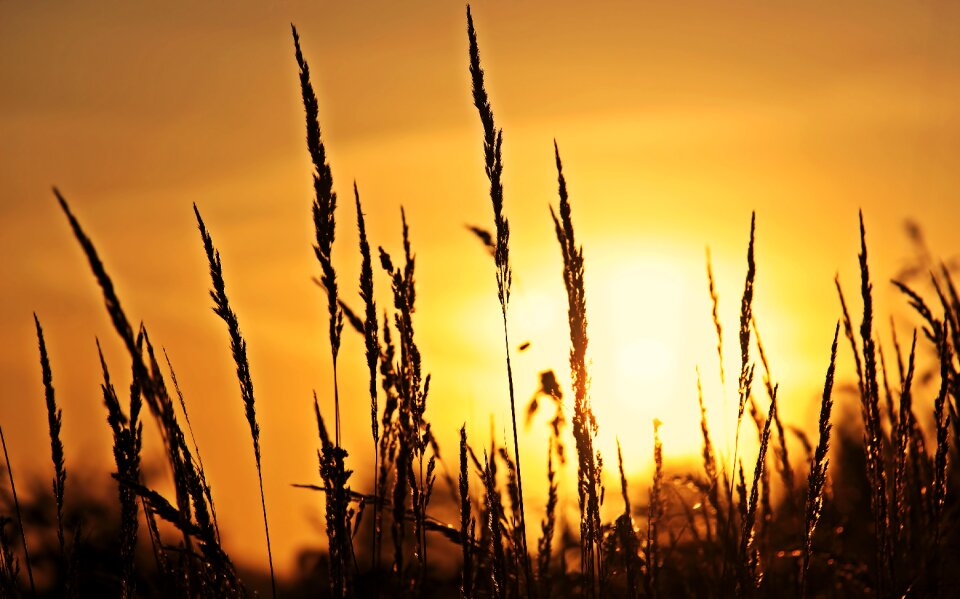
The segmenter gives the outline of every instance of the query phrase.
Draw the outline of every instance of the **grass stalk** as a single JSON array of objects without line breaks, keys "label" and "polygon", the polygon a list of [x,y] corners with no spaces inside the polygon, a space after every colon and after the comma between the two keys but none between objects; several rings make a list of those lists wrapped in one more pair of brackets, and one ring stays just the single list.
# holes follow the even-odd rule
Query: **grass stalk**
[{"label": "grass stalk", "polygon": [[753,380],[754,368],[750,361],[750,342],[754,280],[756,275],[756,265],[754,256],[755,228],[756,217],[754,212],[751,216],[750,236],[747,255],[747,270],[741,304],[739,327],[739,339],[741,354],[741,365],[738,386],[738,412],[735,433],[733,464],[737,464],[740,428],[748,398],[750,394]]},{"label": "grass stalk", "polygon": [[889,519],[886,486],[886,477],[883,459],[883,437],[880,421],[879,396],[875,343],[873,335],[873,314],[872,285],[870,281],[864,221],[861,211],[859,219],[861,250],[859,256],[861,279],[861,294],[863,302],[863,316],[860,328],[860,334],[863,351],[863,392],[861,404],[864,429],[864,446],[867,463],[867,473],[871,488],[871,504],[873,509],[877,549],[877,592],[882,596],[894,579],[890,540],[888,532]]},{"label": "grass stalk", "polygon": [[380,348],[378,340],[378,330],[377,311],[374,296],[371,252],[367,237],[364,216],[357,186],[354,182],[354,190],[360,251],[362,259],[360,281],[360,295],[365,305],[363,327],[365,346],[365,354],[369,371],[369,390],[371,406],[371,427],[373,439],[374,455],[374,510],[373,543],[371,559],[375,578],[379,569],[377,546],[380,524],[380,492],[378,483],[379,445],[380,438],[377,382],[378,378],[378,362],[380,355]]},{"label": "grass stalk", "polygon": [[256,465],[270,572],[272,597],[276,598],[276,584],[262,475],[260,439],[260,429],[256,415],[254,391],[249,365],[246,342],[240,331],[237,316],[230,305],[225,289],[220,254],[213,244],[213,240],[206,228],[196,204],[193,207],[208,263],[211,277],[212,287],[210,295],[214,303],[213,311],[227,326],[233,358],[235,362],[238,381],[246,418],[250,428]]},{"label": "grass stalk", "polygon": [[[139,380],[134,376],[130,389],[129,415],[123,413],[117,393],[112,384],[109,371],[98,340],[97,347],[102,373],[101,389],[108,416],[107,420],[113,435],[113,451],[118,475],[125,480],[140,483],[140,454],[142,446],[142,424],[139,420],[142,398]],[[135,552],[139,526],[137,497],[130,487],[120,484],[118,488],[120,507],[120,564],[121,598],[126,599],[135,595]],[[161,573],[166,570],[161,562]],[[161,554],[157,551],[158,561]]]},{"label": "grass stalk", "polygon": [[659,532],[660,522],[663,517],[665,509],[662,495],[663,473],[662,445],[659,434],[661,423],[658,419],[654,419],[653,424],[654,452],[654,467],[653,483],[650,493],[647,534],[646,553],[646,561],[647,565],[645,582],[647,589],[647,596],[655,599],[660,593],[659,575],[661,558],[659,544]]},{"label": "grass stalk", "polygon": [[[771,401],[769,413],[763,425],[755,470],[744,517],[741,524],[740,555],[738,562],[738,568],[740,572],[740,579],[738,587],[738,596],[749,594],[759,583],[760,579],[757,574],[758,562],[758,553],[756,547],[756,536],[754,527],[758,510],[759,487],[764,475],[767,448],[768,449],[771,425],[775,417],[777,406],[776,401]],[[740,476],[743,485],[743,471],[741,465]],[[778,388],[774,387],[774,397],[777,393]]]},{"label": "grass stalk", "polygon": [[299,36],[295,27],[291,25],[296,59],[298,64],[302,98],[305,111],[307,148],[314,168],[313,179],[315,196],[312,207],[312,212],[316,237],[314,251],[321,268],[320,281],[327,294],[329,322],[329,336],[332,358],[334,386],[335,420],[335,446],[340,447],[341,428],[340,423],[339,390],[337,379],[337,364],[343,325],[343,314],[338,302],[338,286],[331,256],[335,233],[335,214],[337,195],[333,188],[332,172],[326,157],[326,150],[321,138],[318,101],[311,82],[309,67],[301,49]]},{"label": "grass stalk", "polygon": [[552,587],[552,578],[550,568],[553,550],[553,538],[556,530],[558,495],[558,486],[553,461],[553,439],[551,438],[548,449],[548,469],[547,473],[548,491],[548,497],[543,520],[541,524],[541,534],[538,544],[538,579],[539,599],[550,599]]},{"label": "grass stalk", "polygon": [[568,300],[568,320],[571,343],[569,358],[574,390],[573,430],[578,456],[578,496],[581,513],[581,556],[582,568],[588,595],[593,596],[596,592],[595,586],[602,577],[602,533],[600,519],[600,484],[598,463],[593,444],[597,431],[597,424],[591,408],[589,393],[589,376],[586,364],[588,344],[583,249],[577,245],[572,220],[570,203],[558,148],[555,140],[555,159],[558,173],[559,215],[550,208],[556,234],[561,250],[564,283]]},{"label": "grass stalk", "polygon": [[713,274],[710,247],[706,247],[706,265],[708,281],[708,285],[712,308],[712,319],[717,337],[717,351],[721,385],[725,386],[725,374],[723,358],[723,341],[722,326],[719,317],[719,298],[716,290],[714,276]]},{"label": "grass stalk", "polygon": [[529,552],[527,545],[522,473],[518,439],[515,395],[508,324],[508,309],[512,279],[512,271],[509,258],[509,222],[503,213],[502,158],[502,129],[496,129],[493,112],[485,89],[476,32],[470,8],[468,4],[467,13],[471,79],[474,103],[479,113],[484,133],[484,155],[485,171],[489,181],[496,233],[496,241],[494,255],[496,267],[496,278],[503,323],[505,353],[514,447],[514,456],[517,468],[517,483],[519,499],[519,522],[522,558],[526,580],[526,593],[529,598],[533,591],[534,582],[532,578]]},{"label": "grass stalk", "polygon": [[52,372],[42,328],[37,316],[34,312],[34,319],[38,343],[48,422],[48,428],[51,444],[51,456],[54,469],[54,476],[52,487],[56,503],[57,523],[57,533],[61,556],[65,568],[67,564],[63,525],[63,512],[65,483],[67,476],[65,465],[64,450],[60,435],[62,423],[62,410],[57,406],[54,388],[52,382]]},{"label": "grass stalk", "polygon": [[832,424],[830,420],[833,404],[832,391],[835,371],[839,326],[839,322],[836,327],[831,349],[831,356],[825,379],[824,389],[822,395],[818,428],[819,436],[809,475],[805,506],[801,564],[799,580],[800,594],[801,599],[807,598],[809,565],[813,549],[813,537],[823,509],[824,493],[829,462],[828,453]]},{"label": "grass stalk", "polygon": [[0,426],[0,442],[2,445],[9,478],[11,485],[11,489],[19,528],[24,551],[24,556],[32,595],[36,596],[36,591],[27,541],[26,540],[24,525],[20,504],[16,490],[14,478],[2,426]]},{"label": "grass stalk", "polygon": [[464,424],[460,430],[459,475],[459,491],[461,526],[460,530],[462,543],[463,561],[460,594],[463,599],[470,599],[473,595],[473,551],[470,532],[473,519],[471,512],[471,505],[469,491],[469,475],[467,461],[467,440],[466,425]]}]

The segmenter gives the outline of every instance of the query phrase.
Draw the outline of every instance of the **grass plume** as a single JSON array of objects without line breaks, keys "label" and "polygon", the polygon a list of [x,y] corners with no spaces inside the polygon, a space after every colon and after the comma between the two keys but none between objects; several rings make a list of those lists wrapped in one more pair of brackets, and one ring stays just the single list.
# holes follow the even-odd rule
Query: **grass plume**
[{"label": "grass plume", "polygon": [[[373,272],[370,246],[368,242],[364,217],[357,185],[354,182],[354,190],[359,238],[359,246],[362,260],[359,286],[361,298],[364,302],[364,319],[362,325],[365,347],[365,354],[369,371],[369,388],[371,411],[371,428],[374,445],[374,473],[378,473],[380,431],[379,427],[378,392],[378,361],[380,357],[380,347],[378,339],[378,329],[377,310],[374,297]],[[374,573],[379,570],[377,546],[380,534],[380,492],[377,475],[374,474],[374,517],[372,559]]]},{"label": "grass plume", "polygon": [[[740,578],[737,595],[742,596],[750,593],[752,589],[759,585],[760,579],[757,573],[758,563],[758,552],[755,546],[756,542],[755,525],[758,509],[759,487],[764,475],[767,448],[769,444],[770,430],[776,414],[776,401],[772,400],[770,406],[769,413],[763,425],[758,455],[745,514],[741,526],[740,551],[738,567]],[[742,485],[743,481],[743,471],[741,465],[740,476]],[[774,388],[774,398],[778,388]]]},{"label": "grass plume", "polygon": [[568,194],[558,147],[554,141],[555,159],[558,173],[559,215],[550,208],[556,234],[561,250],[563,265],[562,273],[568,301],[568,320],[571,344],[569,356],[574,392],[573,432],[578,456],[578,491],[581,516],[581,562],[588,594],[593,595],[595,581],[602,573],[599,475],[593,441],[597,431],[597,424],[590,405],[589,388],[589,377],[586,362],[588,344],[583,249],[576,242]]},{"label": "grass plume", "polygon": [[882,433],[880,421],[879,396],[875,344],[873,333],[873,302],[867,255],[866,234],[861,211],[860,216],[860,236],[861,248],[859,256],[861,279],[861,293],[863,301],[863,316],[860,328],[863,356],[863,392],[861,403],[864,428],[864,447],[867,458],[867,473],[872,492],[871,498],[877,541],[877,578],[878,592],[883,594],[885,589],[893,580],[890,538],[888,534],[889,517],[887,504],[886,475],[883,460]]},{"label": "grass plume", "polygon": [[717,337],[717,351],[721,385],[725,385],[725,374],[723,360],[723,343],[722,326],[719,317],[719,298],[715,286],[710,250],[707,246],[706,253],[706,264],[709,294],[711,299],[712,311],[711,313]]},{"label": "grass plume", "polygon": [[337,195],[333,188],[332,172],[326,157],[326,150],[321,138],[318,101],[311,82],[309,67],[301,49],[299,35],[295,27],[291,25],[305,114],[307,148],[314,168],[313,181],[315,195],[312,210],[316,241],[314,252],[321,268],[320,282],[327,292],[329,324],[329,338],[331,349],[333,369],[335,410],[335,445],[340,446],[340,422],[339,389],[337,379],[337,365],[343,325],[343,313],[339,306],[337,280],[332,261],[332,250],[335,234],[335,214]]},{"label": "grass plume", "polygon": [[646,549],[646,577],[645,582],[648,596],[654,598],[659,595],[659,575],[661,558],[659,544],[659,531],[661,520],[664,514],[664,500],[662,495],[663,477],[663,468],[662,445],[659,434],[659,429],[662,423],[658,419],[654,419],[653,424],[654,454],[654,468],[653,483],[650,493]]},{"label": "grass plume", "polygon": [[813,549],[813,537],[823,509],[824,493],[829,462],[828,453],[830,436],[832,425],[830,420],[833,404],[832,392],[834,380],[839,329],[839,322],[836,327],[831,349],[830,363],[827,370],[821,402],[818,431],[819,433],[818,442],[809,473],[804,516],[804,522],[800,576],[800,599],[807,597],[808,570]]},{"label": "grass plume", "polygon": [[518,439],[515,395],[508,325],[508,309],[512,280],[512,272],[509,256],[509,244],[510,230],[509,223],[503,212],[503,190],[502,179],[503,165],[501,152],[503,139],[502,130],[496,127],[493,113],[484,84],[484,72],[480,65],[480,58],[476,32],[469,4],[467,14],[470,66],[474,104],[478,111],[483,129],[484,167],[490,186],[489,193],[493,210],[496,235],[494,255],[496,270],[496,278],[503,323],[506,363],[515,459],[517,468],[517,484],[519,500],[519,523],[522,558],[526,577],[527,597],[531,596],[533,584],[529,553],[527,546],[522,473]]},{"label": "grass plume", "polygon": [[739,339],[741,359],[741,365],[738,383],[738,412],[735,433],[734,451],[732,463],[736,465],[739,443],[739,433],[748,397],[750,394],[753,380],[754,368],[750,360],[750,337],[752,317],[752,308],[754,281],[756,274],[756,266],[754,252],[756,216],[754,211],[751,216],[750,235],[747,254],[747,272],[745,277],[744,290],[741,301],[741,307],[739,325]]},{"label": "grass plume", "polygon": [[61,558],[66,565],[66,557],[63,524],[64,489],[67,476],[63,444],[60,436],[62,423],[62,411],[57,404],[52,379],[52,372],[42,328],[38,317],[34,313],[34,319],[39,348],[40,360],[48,421],[48,428],[51,445],[51,457],[54,468],[54,476],[52,487],[56,503],[57,525],[57,535],[60,548]]},{"label": "grass plume", "polygon": [[231,307],[225,289],[220,254],[213,244],[213,240],[206,228],[196,204],[193,208],[209,267],[212,285],[210,295],[214,303],[213,312],[223,320],[227,327],[232,353],[236,366],[236,371],[246,418],[250,428],[256,465],[270,572],[272,596],[276,597],[276,584],[263,484],[260,441],[260,429],[256,415],[254,391],[247,355],[246,342],[240,331],[237,315]]},{"label": "grass plume", "polygon": [[[102,373],[101,389],[108,416],[107,420],[113,434],[113,452],[117,470],[116,475],[126,481],[140,482],[140,455],[142,447],[142,424],[138,418],[142,404],[142,394],[138,380],[134,378],[130,388],[130,398],[127,414],[123,411],[116,391],[112,383],[107,365],[98,340],[97,347]],[[139,509],[136,493],[128,486],[119,484],[120,522],[120,541],[121,597],[125,599],[135,594],[135,550],[137,541],[139,524],[138,517]]]}]

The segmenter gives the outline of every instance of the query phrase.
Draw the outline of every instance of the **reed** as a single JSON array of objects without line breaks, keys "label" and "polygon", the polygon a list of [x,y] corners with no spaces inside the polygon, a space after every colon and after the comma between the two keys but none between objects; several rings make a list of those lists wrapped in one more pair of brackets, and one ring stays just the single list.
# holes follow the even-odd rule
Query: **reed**
[{"label": "reed", "polygon": [[483,474],[487,522],[487,530],[490,546],[490,566],[489,570],[491,595],[499,599],[505,598],[507,594],[506,578],[507,574],[506,562],[502,540],[502,507],[499,492],[497,488],[495,461],[489,459],[485,450],[484,457]]},{"label": "reed", "polygon": [[548,497],[541,526],[541,534],[538,544],[538,571],[539,595],[540,599],[549,599],[552,593],[552,579],[550,568],[553,550],[553,543],[557,522],[558,486],[553,461],[553,439],[550,440],[547,454],[548,468],[547,473]]},{"label": "reed", "polygon": [[226,323],[229,337],[246,418],[250,429],[258,478],[263,519],[270,571],[272,596],[276,597],[276,585],[263,483],[260,440],[260,429],[257,419],[253,384],[250,372],[246,342],[240,331],[237,316],[230,305],[225,289],[220,254],[215,247],[211,236],[207,230],[196,204],[193,208],[210,271],[212,287],[210,294],[214,304],[213,312]]},{"label": "reed", "polygon": [[519,510],[519,497],[517,481],[517,472],[515,463],[511,460],[509,452],[506,447],[507,442],[505,438],[503,446],[499,447],[497,452],[505,469],[505,494],[509,502],[509,519],[505,516],[504,528],[509,543],[507,553],[508,562],[510,566],[508,572],[517,574],[507,578],[510,585],[509,596],[519,597],[521,579],[519,574],[523,568],[522,561],[522,533],[520,529]]},{"label": "reed", "polygon": [[39,319],[34,312],[34,319],[38,343],[43,384],[48,421],[48,428],[51,444],[51,457],[54,468],[54,476],[52,486],[56,504],[57,526],[57,534],[61,557],[65,568],[67,564],[63,527],[63,516],[64,492],[67,475],[65,466],[64,449],[60,435],[62,423],[62,410],[58,407],[52,382],[52,372],[42,329]]},{"label": "reed", "polygon": [[459,490],[461,526],[460,530],[462,542],[463,561],[460,594],[465,599],[470,599],[473,595],[473,554],[471,529],[475,526],[475,521],[471,513],[471,504],[469,492],[469,475],[467,463],[467,440],[466,425],[464,424],[460,430],[459,475]]},{"label": "reed", "polygon": [[[946,285],[950,297],[949,306],[944,302],[945,313],[951,316],[951,339],[954,355],[960,350],[960,296],[955,285],[950,271],[945,264],[941,263],[941,275]],[[951,362],[951,383],[949,391],[949,417],[953,424],[953,450],[960,455],[960,409],[957,408],[960,401],[960,374]]]},{"label": "reed", "polygon": [[[378,328],[377,311],[374,294],[372,260],[360,198],[356,183],[354,183],[354,190],[359,238],[359,246],[362,260],[359,286],[361,298],[364,302],[364,320],[362,324],[365,346],[365,354],[369,371],[369,389],[371,409],[371,427],[374,451],[374,473],[378,472],[379,454],[378,450],[380,438],[378,400],[378,361],[380,357],[380,347],[378,339]],[[374,573],[379,570],[377,545],[380,527],[380,490],[376,473],[374,479],[374,512],[372,566]]]},{"label": "reed", "polygon": [[801,564],[799,580],[800,599],[807,597],[809,565],[813,550],[813,537],[822,513],[824,500],[824,492],[829,463],[828,457],[830,434],[832,429],[831,416],[833,401],[832,392],[835,372],[839,325],[838,321],[831,348],[831,356],[825,379],[824,388],[821,401],[818,431],[818,442],[809,472],[805,506]]},{"label": "reed", "polygon": [[598,578],[602,577],[602,535],[599,510],[600,502],[598,467],[593,445],[593,440],[597,432],[597,423],[591,408],[589,393],[589,377],[586,361],[588,344],[583,249],[576,243],[568,194],[558,147],[554,141],[555,159],[558,173],[559,215],[550,208],[556,235],[560,245],[563,264],[563,276],[568,302],[568,320],[571,343],[569,358],[574,391],[573,433],[578,455],[578,496],[581,514],[581,556],[582,568],[589,595],[595,595],[594,586]]},{"label": "reed", "polygon": [[[738,597],[750,593],[752,589],[759,585],[760,578],[757,574],[758,560],[758,552],[755,546],[756,537],[754,528],[758,509],[759,486],[764,474],[766,459],[771,427],[776,411],[776,401],[771,401],[769,413],[763,425],[758,454],[749,496],[741,525],[740,549],[738,567],[740,578],[737,591]],[[740,470],[741,485],[744,485],[742,464]],[[773,394],[778,394],[775,386]]]},{"label": "reed", "polygon": [[654,598],[658,597],[660,584],[659,579],[660,566],[659,529],[661,520],[664,514],[664,500],[662,496],[663,476],[662,444],[659,435],[659,428],[662,424],[658,419],[654,419],[653,424],[654,452],[654,468],[653,483],[650,493],[646,547],[646,572],[645,583],[648,596]]},{"label": "reed", "polygon": [[887,419],[889,427],[889,434],[884,429],[885,440],[888,446],[892,444],[892,437],[896,428],[897,419],[891,384],[882,343],[878,343],[877,347],[880,365],[880,374],[882,378]]},{"label": "reed", "polygon": [[485,171],[490,184],[489,192],[493,209],[496,234],[494,257],[496,266],[496,279],[503,324],[506,363],[515,459],[517,468],[517,484],[519,500],[519,523],[522,558],[526,579],[527,597],[532,595],[533,582],[526,536],[526,524],[523,498],[522,471],[518,439],[515,395],[508,324],[508,310],[512,280],[512,272],[509,256],[509,243],[510,229],[508,220],[503,213],[502,156],[502,130],[496,127],[493,113],[484,84],[484,73],[481,67],[476,32],[469,4],[467,8],[467,19],[471,78],[474,103],[478,111],[483,129],[483,139]]},{"label": "reed", "polygon": [[415,274],[415,257],[411,249],[410,234],[405,212],[401,207],[401,216],[404,263],[395,266],[392,258],[383,248],[379,248],[381,266],[390,279],[394,302],[394,323],[399,335],[400,358],[395,379],[398,418],[395,425],[398,443],[394,489],[394,520],[393,533],[395,548],[394,570],[401,579],[403,575],[402,560],[403,525],[408,486],[413,512],[416,541],[414,556],[418,564],[417,585],[422,584],[427,565],[426,510],[430,495],[431,462],[437,453],[428,460],[426,474],[424,468],[424,458],[433,438],[425,415],[430,386],[430,375],[423,376],[421,354],[415,339],[413,317],[416,299]]},{"label": "reed", "polygon": [[933,516],[932,520],[933,542],[932,558],[930,566],[932,570],[932,592],[937,596],[941,590],[941,566],[940,561],[942,530],[942,519],[946,495],[947,457],[948,446],[947,431],[948,424],[946,419],[945,406],[949,390],[952,364],[952,352],[945,330],[937,346],[940,365],[940,388],[934,403],[934,412],[936,447],[934,462],[933,503]]},{"label": "reed", "polygon": [[[168,393],[155,351],[145,328],[141,326],[140,335],[145,352],[151,378],[151,386],[161,409],[160,420],[170,445],[169,459],[173,470],[177,504],[176,511],[177,520],[172,522],[183,537],[185,550],[179,556],[183,587],[181,592],[188,594],[195,593],[198,588],[217,594],[242,592],[243,588],[231,561],[220,545],[211,515],[215,510],[203,483],[205,478],[186,443],[185,436],[177,420],[172,400]],[[121,484],[130,486],[140,497],[146,506],[156,502],[148,495],[156,492],[134,481],[117,479]],[[193,550],[195,546],[201,551],[199,555]]]},{"label": "reed", "polygon": [[719,371],[720,373],[721,385],[725,386],[725,375],[723,359],[723,340],[722,327],[719,316],[719,298],[716,290],[712,266],[711,255],[709,245],[706,249],[706,266],[707,272],[709,293],[711,300],[712,310],[711,314],[717,337],[717,351]]},{"label": "reed", "polygon": [[[107,420],[113,435],[113,452],[117,470],[117,475],[128,481],[140,482],[140,455],[142,447],[142,424],[139,420],[139,414],[142,404],[142,395],[138,379],[134,378],[130,388],[130,399],[128,407],[128,413],[124,413],[117,394],[111,381],[109,370],[98,340],[97,347],[103,377],[101,389],[108,416]],[[120,565],[121,597],[125,598],[135,596],[135,552],[139,526],[137,497],[130,487],[120,484],[118,488],[121,511],[120,518]]]},{"label": "reed", "polygon": [[381,526],[376,532],[376,542],[374,548],[376,563],[380,563],[382,550],[382,518],[383,505],[386,501],[386,488],[390,472],[395,465],[400,439],[400,417],[398,413],[399,399],[397,388],[397,375],[394,369],[394,361],[396,353],[386,310],[383,315],[382,340],[380,347],[380,380],[385,400],[381,422],[383,430],[378,450],[379,460],[379,469],[377,473],[377,485],[384,497],[383,501],[375,502],[375,506]]},{"label": "reed", "polygon": [[[907,456],[914,453],[910,441],[912,429],[911,423],[914,417],[912,407],[912,384],[914,378],[917,334],[914,328],[907,368],[901,384],[898,426],[894,439],[895,458],[894,477],[894,498],[898,527],[896,531],[896,540],[899,546],[910,546],[911,519],[910,504],[907,500],[905,486],[907,474]],[[914,471],[914,477],[919,477],[920,471]]]},{"label": "reed", "polygon": [[750,360],[750,340],[752,316],[753,286],[756,274],[756,265],[754,255],[755,232],[756,216],[754,211],[751,216],[750,236],[747,255],[747,270],[741,304],[739,327],[739,338],[741,358],[741,365],[738,383],[738,413],[735,432],[733,463],[737,463],[740,427],[748,398],[751,392],[754,370]]},{"label": "reed", "polygon": [[343,325],[343,315],[338,302],[338,286],[332,260],[332,250],[335,234],[335,215],[337,196],[333,188],[332,172],[326,157],[326,150],[321,138],[318,101],[311,82],[309,67],[301,49],[299,36],[295,26],[291,25],[306,120],[306,138],[308,150],[314,170],[313,179],[315,196],[312,207],[312,211],[316,240],[314,251],[321,268],[320,282],[327,292],[329,324],[329,338],[332,356],[335,409],[335,445],[340,447],[340,422],[339,389],[337,381],[337,364]]},{"label": "reed", "polygon": [[856,339],[851,318],[839,279],[839,275],[836,275],[834,280],[841,306],[842,320],[845,334],[850,344],[855,366],[860,396],[863,397],[865,393],[865,387],[863,369],[860,351]]},{"label": "reed", "polygon": [[353,590],[350,575],[350,565],[353,559],[352,537],[350,524],[349,507],[351,492],[347,485],[351,472],[345,469],[346,451],[331,442],[324,423],[316,396],[314,393],[314,410],[322,448],[318,452],[319,472],[324,484],[326,507],[325,521],[329,547],[329,556],[330,572],[329,580],[331,596],[339,598],[352,596]]},{"label": "reed", "polygon": [[883,460],[883,437],[880,423],[879,398],[875,345],[873,334],[873,315],[872,286],[869,273],[865,228],[861,211],[860,216],[860,236],[861,248],[859,256],[861,279],[861,294],[863,301],[863,316],[860,328],[863,356],[863,393],[861,403],[864,428],[864,446],[867,462],[867,473],[871,488],[871,499],[877,543],[877,591],[882,595],[893,580],[892,548],[888,533],[889,517],[887,501],[886,476]]},{"label": "reed", "polygon": [[[121,304],[112,281],[105,268],[91,240],[86,234],[61,193],[54,187],[53,192],[66,216],[75,237],[80,244],[104,297],[105,306],[114,328],[124,344],[131,358],[134,382],[158,424],[172,469],[178,507],[177,513],[183,520],[178,527],[182,533],[184,546],[190,550],[192,542],[188,527],[191,511],[188,480],[185,471],[186,465],[183,455],[183,436],[176,419],[171,401],[167,394],[159,368],[148,369],[143,354],[144,342],[149,347],[145,330],[142,324],[136,337]],[[189,590],[190,582],[190,573],[188,569],[181,569],[183,576],[175,582]],[[180,562],[194,562],[189,553],[180,553]]]},{"label": "reed", "polygon": [[[700,428],[703,441],[702,446],[702,461],[707,481],[707,488],[706,495],[708,502],[713,509],[717,524],[717,530],[721,538],[722,546],[725,552],[727,547],[728,521],[722,507],[720,491],[720,478],[715,453],[709,430],[703,396],[701,377],[699,368],[696,369],[698,403],[700,411]],[[724,475],[723,480],[726,487],[725,496],[730,492],[726,477]],[[708,532],[709,532],[709,517],[704,516]],[[703,513],[707,513],[706,506]]]},{"label": "reed", "polygon": [[210,514],[216,538],[218,543],[220,539],[219,526],[210,487],[207,481],[202,458],[189,416],[185,398],[181,389],[171,362],[165,349],[162,349],[167,367],[170,374],[172,383],[180,405],[190,435],[194,453],[196,454],[196,471],[206,502],[210,508]]},{"label": "reed", "polygon": [[14,505],[17,516],[17,521],[24,552],[24,560],[27,569],[31,593],[36,597],[36,591],[29,552],[21,509],[19,499],[16,491],[15,480],[13,474],[2,426],[0,426],[0,442],[2,446],[8,474],[11,486],[11,490],[14,501]]}]

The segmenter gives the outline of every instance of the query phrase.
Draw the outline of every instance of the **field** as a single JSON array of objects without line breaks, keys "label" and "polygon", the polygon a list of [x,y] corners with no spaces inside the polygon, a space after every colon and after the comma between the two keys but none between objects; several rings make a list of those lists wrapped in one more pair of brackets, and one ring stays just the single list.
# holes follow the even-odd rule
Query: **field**
[{"label": "field", "polygon": [[[243,416],[250,444],[230,451],[257,468],[259,512],[250,514],[241,538],[262,547],[259,568],[234,560],[218,521],[218,481],[205,470],[197,437],[189,419],[190,389],[181,389],[168,353],[126,309],[109,268],[112,256],[99,250],[78,199],[55,187],[53,193],[100,292],[125,360],[98,355],[103,427],[96,434],[110,437],[114,465],[108,500],[90,489],[81,472],[83,461],[60,436],[65,418],[41,315],[33,315],[44,402],[23,402],[24,409],[45,410],[48,438],[3,447],[7,475],[0,490],[0,597],[134,597],[528,597],[948,597],[960,582],[959,477],[953,466],[960,457],[960,297],[952,264],[922,253],[917,268],[899,273],[892,284],[917,327],[909,331],[875,309],[875,287],[889,283],[871,268],[870,210],[859,214],[856,282],[836,280],[836,315],[816,325],[822,340],[817,419],[794,423],[781,416],[780,389],[754,315],[754,289],[761,257],[755,249],[764,213],[743,214],[742,295],[721,298],[708,249],[703,282],[694,283],[711,302],[717,381],[703,381],[698,368],[689,380],[700,418],[687,424],[698,431],[699,461],[688,466],[666,464],[671,447],[661,441],[659,419],[632,423],[633,433],[651,440],[651,455],[601,452],[606,427],[593,407],[605,399],[592,391],[593,369],[607,357],[591,352],[589,254],[576,233],[577,216],[588,206],[567,190],[577,168],[562,161],[562,144],[553,142],[557,198],[549,210],[560,260],[543,267],[560,275],[567,321],[555,324],[567,336],[569,364],[538,373],[540,388],[532,396],[515,382],[516,357],[529,348],[511,316],[514,280],[510,189],[504,184],[504,134],[487,90],[496,79],[481,63],[481,38],[467,6],[464,70],[478,118],[476,169],[484,174],[493,220],[468,227],[493,271],[488,292],[498,300],[501,380],[490,383],[489,400],[508,407],[510,418],[503,435],[463,423],[458,446],[440,444],[453,435],[430,426],[437,401],[417,333],[432,313],[418,308],[416,235],[401,210],[402,250],[389,252],[369,235],[360,186],[334,180],[318,107],[324,98],[309,63],[309,40],[292,27],[292,49],[299,77],[291,82],[302,100],[307,154],[312,164],[314,257],[325,319],[322,339],[332,374],[313,395],[317,479],[295,484],[323,507],[322,539],[304,553],[297,576],[276,573],[270,522],[286,506],[270,500],[254,377],[243,328],[248,323],[231,302],[230,254],[218,251],[216,224],[193,203],[198,245],[209,271],[209,298],[239,385],[221,393],[215,410]],[[361,339],[364,379],[345,384],[342,363],[348,335]],[[49,472],[38,485],[12,469],[16,454],[48,455]],[[338,271],[343,230],[357,235],[348,259],[360,264],[359,280]],[[546,427],[547,447],[533,448],[519,442],[525,423]],[[730,410],[708,416],[711,389],[732,388]],[[719,305],[740,300],[736,333],[723,326]],[[166,463],[146,464],[145,443],[155,442]],[[366,445],[373,469],[346,450]],[[370,438],[346,440],[361,418]],[[839,401],[856,407],[857,419],[838,416]],[[631,476],[636,464],[652,464],[650,477]],[[532,505],[530,489],[545,489],[543,504]],[[839,371],[840,355],[849,356],[850,372]],[[737,362],[728,361],[727,347],[736,347]],[[575,505],[575,520],[562,506]]]}]

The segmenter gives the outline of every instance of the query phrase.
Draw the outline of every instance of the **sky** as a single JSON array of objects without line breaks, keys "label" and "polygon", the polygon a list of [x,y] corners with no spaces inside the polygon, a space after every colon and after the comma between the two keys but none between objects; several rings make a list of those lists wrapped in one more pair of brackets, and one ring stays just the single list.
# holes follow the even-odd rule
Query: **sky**
[{"label": "sky", "polygon": [[[248,344],[263,445],[264,480],[278,570],[291,575],[300,548],[323,545],[320,498],[290,484],[317,482],[312,393],[332,412],[332,387],[324,296],[311,280],[319,271],[311,247],[312,180],[289,23],[297,25],[319,99],[321,125],[340,201],[334,259],[345,301],[359,307],[357,238],[350,186],[358,182],[372,245],[400,253],[400,207],[405,209],[417,258],[416,334],[432,381],[427,413],[451,461],[460,424],[477,440],[510,437],[502,332],[492,260],[464,225],[493,226],[478,121],[470,93],[464,5],[456,2],[321,2],[219,3],[1,3],[0,14],[0,416],[17,473],[49,479],[46,421],[31,312],[44,324],[59,399],[70,483],[112,493],[110,436],[100,395],[96,337],[120,381],[128,366],[88,267],[50,190],[58,185],[101,253],[131,320],[145,322],[176,368],[218,506],[226,545],[241,564],[263,564],[256,472],[224,324],[210,311],[209,277],[191,206],[196,202],[222,255],[227,289]],[[903,229],[907,218],[921,225],[932,254],[949,258],[960,249],[954,236],[960,217],[960,8],[951,3],[561,2],[482,1],[473,7],[491,104],[504,135],[505,213],[510,220],[514,283],[510,322],[518,401],[525,406],[543,370],[554,369],[569,392],[567,325],[560,256],[547,206],[558,203],[552,143],[557,140],[564,163],[578,239],[584,244],[593,400],[600,429],[599,447],[611,460],[619,437],[630,472],[639,477],[650,471],[652,418],[661,418],[666,462],[681,463],[700,451],[695,370],[701,369],[710,417],[727,432],[736,391],[729,381],[739,366],[735,336],[751,211],[757,211],[757,275],[755,312],[787,422],[812,430],[838,309],[833,277],[838,274],[857,313],[858,208],[864,211],[880,321],[893,317],[903,338],[915,325],[888,283],[916,254]],[[341,354],[342,419],[356,487],[369,487],[372,455],[362,340],[347,329]],[[546,413],[519,431],[527,481],[545,478]],[[725,337],[726,390],[720,386],[705,267],[705,247],[710,246]],[[149,431],[146,450],[158,487],[165,485],[157,436]],[[542,506],[546,489],[528,481],[527,504]],[[387,280],[377,273],[377,303],[388,309]],[[841,353],[840,380],[852,381],[851,360]],[[857,412],[850,397],[838,410]]]}]

